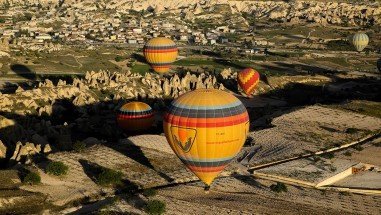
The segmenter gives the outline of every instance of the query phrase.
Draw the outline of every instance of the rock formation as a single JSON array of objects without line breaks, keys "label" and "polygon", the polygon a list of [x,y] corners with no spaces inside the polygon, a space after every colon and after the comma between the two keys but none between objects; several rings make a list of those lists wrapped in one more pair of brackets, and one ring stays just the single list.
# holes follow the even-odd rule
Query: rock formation
[{"label": "rock formation", "polygon": [[6,158],[6,154],[7,148],[0,139],[0,159],[5,158]]},{"label": "rock formation", "polygon": [[[298,23],[303,22],[313,22],[323,24],[330,24],[339,25],[343,24],[350,25],[379,25],[381,22],[381,7],[379,2],[370,1],[366,0],[354,3],[350,3],[333,1],[287,1],[252,1],[248,0],[238,1],[221,0],[200,2],[199,0],[168,0],[164,1],[150,0],[141,1],[131,0],[113,0],[96,4],[94,1],[88,0],[80,1],[71,0],[64,1],[63,5],[69,5],[74,8],[87,11],[95,11],[99,8],[103,8],[112,9],[122,13],[131,9],[138,11],[148,10],[149,12],[159,14],[167,10],[175,13],[181,14],[184,19],[190,20],[194,20],[197,16],[207,19],[215,15],[217,15],[212,13],[216,6],[227,5],[231,14],[235,14],[243,12],[249,13],[253,16],[259,19],[266,19],[284,22]],[[58,1],[45,0],[41,1],[33,0],[0,0],[0,4],[8,2],[12,5],[22,4],[27,5],[38,4],[36,3],[47,4],[51,2],[58,5]],[[61,47],[50,44],[46,44],[50,50],[59,50]],[[204,17],[204,11],[209,13]],[[26,47],[30,49],[34,47]]]}]

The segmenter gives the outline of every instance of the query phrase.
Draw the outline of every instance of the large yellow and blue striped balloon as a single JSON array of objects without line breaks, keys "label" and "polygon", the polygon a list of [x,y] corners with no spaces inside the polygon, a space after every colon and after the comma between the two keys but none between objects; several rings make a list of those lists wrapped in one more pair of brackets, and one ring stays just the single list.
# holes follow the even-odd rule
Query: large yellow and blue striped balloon
[{"label": "large yellow and blue striped balloon", "polygon": [[369,43],[369,37],[364,33],[357,33],[352,37],[351,41],[356,50],[359,52],[363,51],[367,46]]},{"label": "large yellow and blue striped balloon", "polygon": [[175,43],[170,39],[163,37],[158,37],[150,40],[145,44],[144,49],[144,55],[147,61],[151,66],[154,71],[160,73],[165,73],[169,71],[171,65],[176,59],[178,55],[178,49]]},{"label": "large yellow and blue striped balloon", "polygon": [[165,115],[163,124],[167,140],[174,151],[183,163],[208,186],[212,183],[215,178],[234,158],[243,146],[246,139],[249,127],[249,117],[245,106],[234,96],[224,91],[213,89],[200,89],[183,94],[172,102],[167,113]]},{"label": "large yellow and blue striped balloon", "polygon": [[118,124],[123,130],[128,131],[138,131],[145,130],[151,127],[154,121],[154,114],[152,109],[148,104],[141,102],[129,102],[124,105],[119,109],[117,117],[117,122]]}]

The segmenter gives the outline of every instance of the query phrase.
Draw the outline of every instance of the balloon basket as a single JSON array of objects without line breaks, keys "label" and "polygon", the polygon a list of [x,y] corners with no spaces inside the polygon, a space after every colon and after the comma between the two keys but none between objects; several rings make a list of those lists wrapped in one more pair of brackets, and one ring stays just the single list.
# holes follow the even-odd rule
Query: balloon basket
[{"label": "balloon basket", "polygon": [[205,194],[209,194],[210,188],[209,184],[208,186],[207,184],[204,188],[204,190]]}]

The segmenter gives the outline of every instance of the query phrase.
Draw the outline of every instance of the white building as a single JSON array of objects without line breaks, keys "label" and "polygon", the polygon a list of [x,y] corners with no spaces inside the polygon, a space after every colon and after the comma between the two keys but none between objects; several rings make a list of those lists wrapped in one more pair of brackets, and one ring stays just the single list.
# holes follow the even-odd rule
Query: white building
[{"label": "white building", "polygon": [[141,34],[142,33],[142,29],[140,28],[136,28],[132,29],[133,33],[137,34]]},{"label": "white building", "polygon": [[43,40],[41,41],[47,40],[51,40],[52,38],[50,35],[46,34],[42,34],[37,36],[36,35],[35,39],[40,41]]},{"label": "white building", "polygon": [[135,39],[128,39],[127,43],[128,41],[128,44],[137,44],[137,40]]}]

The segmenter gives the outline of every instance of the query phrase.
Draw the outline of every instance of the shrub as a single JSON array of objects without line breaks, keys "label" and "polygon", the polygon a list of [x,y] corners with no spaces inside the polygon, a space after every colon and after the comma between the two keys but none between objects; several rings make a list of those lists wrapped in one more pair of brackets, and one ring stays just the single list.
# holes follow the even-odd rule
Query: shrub
[{"label": "shrub", "polygon": [[333,166],[330,166],[329,168],[331,172],[333,172],[337,171],[337,168]]},{"label": "shrub", "polygon": [[353,154],[351,152],[347,151],[343,154],[346,156],[351,156]]},{"label": "shrub", "polygon": [[360,129],[352,128],[347,128],[345,131],[345,133],[352,134],[354,134],[358,132],[359,130]]},{"label": "shrub", "polygon": [[354,145],[356,146],[352,147],[358,151],[362,151],[364,148],[360,145]]},{"label": "shrub", "polygon": [[97,177],[97,183],[100,185],[105,186],[121,184],[123,175],[121,172],[106,168],[102,168],[101,172],[100,173]]},{"label": "shrub", "polygon": [[334,153],[329,152],[329,153],[322,154],[321,156],[327,159],[333,159],[335,157]]},{"label": "shrub", "polygon": [[41,182],[41,178],[39,174],[36,172],[30,171],[23,179],[23,183],[32,184],[32,185],[37,184],[39,184]]},{"label": "shrub", "polygon": [[78,141],[74,143],[72,148],[74,148],[72,149],[76,152],[83,152],[86,148],[86,144],[80,141]]},{"label": "shrub", "polygon": [[353,48],[349,42],[350,41],[344,40],[331,40],[333,41],[329,41],[327,44],[328,49],[339,51],[352,51],[353,49]]},{"label": "shrub", "polygon": [[145,208],[146,213],[151,214],[163,214],[165,212],[166,204],[164,202],[157,200],[149,200],[146,205]]},{"label": "shrub", "polygon": [[118,62],[122,61],[124,59],[122,57],[118,55],[118,56],[115,57],[115,61]]},{"label": "shrub", "polygon": [[66,165],[62,162],[50,162],[47,166],[46,170],[48,174],[56,175],[57,176],[66,175],[68,171],[68,166]]},{"label": "shrub", "polygon": [[143,195],[147,197],[149,197],[157,195],[157,191],[155,189],[149,188],[151,189],[146,189],[143,191]]},{"label": "shrub", "polygon": [[287,192],[288,190],[285,184],[280,182],[277,182],[277,184],[274,184],[270,186],[270,189],[273,191],[278,193],[283,192]]}]

